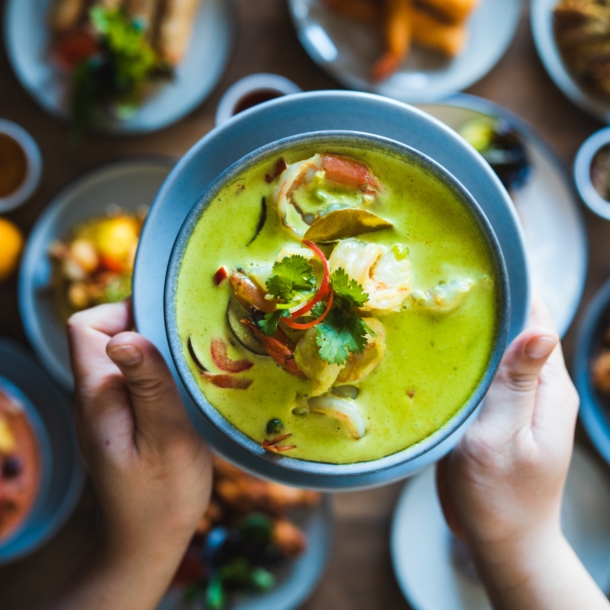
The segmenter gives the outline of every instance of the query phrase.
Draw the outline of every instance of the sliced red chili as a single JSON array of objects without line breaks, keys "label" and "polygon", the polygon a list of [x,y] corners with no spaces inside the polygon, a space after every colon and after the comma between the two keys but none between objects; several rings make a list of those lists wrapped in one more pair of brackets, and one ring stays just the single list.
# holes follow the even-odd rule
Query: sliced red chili
[{"label": "sliced red chili", "polygon": [[220,388],[245,390],[249,388],[253,381],[252,379],[239,378],[231,375],[220,374],[216,375],[205,372],[201,372],[201,377],[205,380]]},{"label": "sliced red chili", "polygon": [[282,321],[288,326],[293,329],[298,330],[306,330],[322,322],[328,314],[331,308],[333,301],[333,292],[334,291],[330,290],[329,295],[328,302],[325,310],[320,317],[316,319],[306,323],[298,323],[289,318],[283,318]]},{"label": "sliced red chili", "polygon": [[214,363],[221,370],[231,373],[238,373],[250,369],[254,364],[247,359],[233,360],[227,355],[227,344],[222,338],[214,338],[211,342],[211,356]]},{"label": "sliced red chili", "polygon": [[[328,261],[323,252],[312,242],[304,239],[303,244],[313,250],[323,264],[324,272],[320,287],[315,296],[307,303],[292,313],[291,317],[293,320],[304,315],[308,312],[320,301],[325,297],[328,292],[330,281],[330,271]],[[285,318],[284,322],[288,322]]]},{"label": "sliced red chili", "polygon": [[228,277],[228,270],[225,266],[221,266],[214,275],[213,278],[214,283],[218,286],[219,285]]}]

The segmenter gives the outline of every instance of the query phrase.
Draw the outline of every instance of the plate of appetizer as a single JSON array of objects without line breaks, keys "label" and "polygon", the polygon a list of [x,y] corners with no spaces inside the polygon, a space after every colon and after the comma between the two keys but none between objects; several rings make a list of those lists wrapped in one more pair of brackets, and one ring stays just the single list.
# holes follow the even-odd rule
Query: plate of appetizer
[{"label": "plate of appetizer", "polygon": [[289,0],[290,11],[301,42],[311,58],[344,85],[352,89],[374,92],[406,102],[437,99],[451,92],[465,89],[480,79],[499,61],[511,42],[519,20],[523,4],[522,0],[425,0],[414,2],[403,0],[376,2],[372,0]]},{"label": "plate of appetizer", "polygon": [[56,533],[68,518],[78,501],[84,480],[84,470],[81,460],[70,402],[23,347],[3,338],[0,342],[0,564],[11,562],[33,551]]},{"label": "plate of appetizer", "polygon": [[219,458],[214,458],[214,487],[211,501],[186,552],[169,591],[160,605],[159,610],[194,610],[204,608],[247,610],[291,610],[301,606],[313,591],[322,576],[329,557],[333,540],[334,522],[331,497],[311,491],[296,489],[261,480],[245,473]]},{"label": "plate of appetizer", "polygon": [[[329,306],[332,281],[330,266],[331,248],[322,244],[319,252],[302,244],[304,225],[326,211],[324,187],[314,198],[321,207],[301,214],[294,205],[278,206],[276,194],[279,183],[296,187],[309,179],[325,181],[326,172],[369,178],[372,183],[351,193],[332,192],[328,197],[344,204],[351,201],[358,210],[345,225],[358,232],[364,226],[386,227],[387,231],[367,232],[359,242],[380,242],[376,252],[386,252],[386,263],[396,265],[401,286],[406,267],[410,267],[409,255],[400,245],[412,241],[406,234],[403,220],[393,221],[382,212],[390,213],[391,204],[377,205],[379,192],[395,193],[395,179],[388,176],[381,160],[369,159],[362,147],[348,150],[338,159],[325,159],[324,151],[308,151],[311,167],[293,152],[283,161],[291,161],[284,166],[279,158],[278,140],[298,135],[305,143],[314,130],[358,130],[362,138],[374,141],[376,146],[386,145],[404,150],[405,144],[413,148],[413,172],[420,161],[427,169],[414,178],[413,201],[423,196],[427,184],[431,189],[443,183],[453,195],[441,199],[461,212],[482,219],[466,200],[462,185],[452,190],[455,181],[446,172],[456,175],[482,208],[498,239],[508,272],[511,306],[509,337],[519,333],[529,309],[528,271],[519,223],[513,205],[497,177],[480,156],[450,129],[423,112],[387,98],[361,93],[330,91],[291,95],[247,110],[201,140],[180,162],[159,193],[144,228],[136,261],[134,281],[134,312],[138,329],[158,346],[174,370],[186,405],[198,430],[222,456],[246,471],[290,485],[330,490],[376,485],[405,476],[444,455],[459,438],[464,411],[451,423],[442,415],[411,430],[416,436],[425,428],[429,432],[424,443],[411,445],[403,455],[398,447],[376,448],[371,439],[382,437],[379,420],[363,410],[360,425],[349,426],[357,417],[350,401],[370,401],[370,389],[357,397],[353,387],[339,390],[348,394],[325,396],[331,401],[314,401],[313,406],[327,413],[311,412],[311,379],[301,370],[292,376],[284,367],[298,366],[293,351],[296,336],[287,325],[296,324],[298,335],[304,334],[298,324],[310,324],[315,313],[330,315],[329,344],[342,363],[334,363],[329,371],[338,373],[353,353],[369,345],[370,367],[362,362],[362,374],[371,374],[363,381],[388,379],[378,371],[396,358],[385,361],[375,370],[385,339],[390,347],[401,332],[394,327],[391,338],[372,328],[364,318],[365,302],[359,305],[345,295]],[[305,306],[308,320],[280,320],[277,311],[268,311],[268,333],[279,323],[281,331],[292,336],[280,347],[262,332],[259,315],[249,320],[248,311],[226,307],[234,285],[240,284],[240,274],[247,276],[242,283],[244,290],[256,281],[259,289],[262,276],[257,280],[251,273],[266,265],[272,270],[285,240],[301,248],[312,296],[294,294],[295,299],[304,298],[300,306],[282,303],[291,316]],[[413,276],[413,289],[421,290],[419,303],[456,304],[463,296],[468,303],[471,279],[477,284],[473,294],[500,295],[503,280],[495,259],[485,256],[478,261],[493,266],[493,274],[473,270],[473,278],[439,261],[438,276],[445,275],[446,283],[441,286],[443,278],[420,271]],[[228,205],[209,226],[204,220],[198,228],[198,213],[205,205],[202,194],[231,165],[267,144],[266,154],[277,154],[258,167],[251,156],[253,180],[235,173],[234,194],[229,183],[219,191],[219,198],[238,201],[244,210]],[[213,255],[204,255],[206,271],[198,290],[196,278],[188,270],[181,274],[181,252],[190,241],[186,234],[192,230],[194,236],[208,235],[211,225],[215,226]],[[301,444],[302,459],[288,457],[296,444],[297,427],[303,437],[310,426],[309,437],[315,437],[315,429],[323,429],[329,445],[316,441],[309,447]],[[254,394],[258,405],[264,403],[265,421],[245,417],[238,404],[247,393]],[[350,319],[351,330],[345,335],[346,345],[357,346],[341,356],[341,343],[331,320]],[[426,391],[421,395],[400,383],[401,400],[424,404]],[[489,338],[496,337],[491,327],[500,323],[503,306],[499,304],[492,325],[481,331]],[[205,250],[207,241],[204,237],[199,246],[194,245],[188,266]],[[332,445],[336,442],[344,448],[351,447],[346,455],[332,455]],[[406,286],[394,295],[402,304],[412,293]],[[286,217],[297,224],[295,234],[278,219]],[[472,226],[484,231],[481,242],[488,244],[491,234],[477,222]],[[263,400],[265,386],[281,401]],[[301,410],[293,403],[298,391],[306,401]],[[497,352],[494,338],[493,357],[482,366],[485,373]],[[264,347],[264,342],[275,347],[275,360]],[[228,243],[235,244],[234,257],[225,251]],[[171,313],[172,303],[181,303],[177,316]],[[435,313],[420,311],[422,319],[432,319]],[[257,371],[273,381],[269,384],[256,377]],[[384,175],[383,185],[378,185],[373,176]],[[338,376],[329,375],[330,384],[324,389],[328,390]],[[325,216],[327,222],[334,223],[335,213]],[[397,238],[393,244],[385,243],[390,234]],[[414,310],[418,305],[408,298],[409,309]],[[267,430],[266,425],[277,419],[277,425]],[[322,284],[328,263],[328,273],[324,290]],[[275,306],[278,299],[262,299]],[[227,255],[224,262],[217,259],[220,254]],[[184,296],[172,301],[172,293]],[[163,311],[164,294],[168,315]],[[291,186],[287,191],[290,198],[294,194]],[[285,182],[294,175],[296,183]],[[425,349],[434,348],[432,339]],[[215,406],[206,401],[206,392]],[[191,212],[199,200],[199,210]],[[168,270],[166,281],[161,270]],[[257,258],[248,258],[251,251]],[[208,333],[217,330],[217,337]],[[180,374],[174,364],[179,362]],[[375,434],[367,432],[377,427]]]},{"label": "plate of appetizer", "polygon": [[605,122],[610,123],[610,58],[605,50],[610,40],[610,7],[595,0],[533,0],[531,8],[531,25],[535,43],[542,62],[550,76],[557,86],[571,101],[582,109]]},{"label": "plate of appetizer", "polygon": [[[398,502],[393,519],[391,538],[391,552],[395,574],[405,597],[415,610],[491,610],[491,606],[467,548],[453,536],[445,522],[436,491],[434,468],[430,468],[407,484]],[[564,493],[561,518],[563,532],[590,574],[603,591],[610,590],[610,560],[607,550],[610,543],[610,520],[607,509],[610,498],[610,482],[607,475],[587,452],[576,444]]]},{"label": "plate of appetizer", "polygon": [[70,121],[73,129],[79,135],[91,128],[118,134],[143,133],[160,129],[184,117],[206,98],[222,75],[232,47],[234,23],[233,2],[222,0],[188,0],[184,2],[162,2],[156,0],[59,0],[8,0],[6,8],[4,29],[7,52],[15,72],[23,85],[44,108],[54,115]]},{"label": "plate of appetizer", "polygon": [[173,161],[153,158],[124,161],[95,170],[70,185],[53,200],[38,221],[29,237],[20,271],[19,288],[20,310],[26,333],[42,363],[64,388],[72,391],[73,385],[65,327],[66,320],[72,313],[98,304],[122,300],[131,294],[131,277],[134,259],[143,222],[149,207],[172,167]]},{"label": "plate of appetizer", "polygon": [[509,193],[523,226],[534,285],[550,309],[558,332],[562,336],[567,332],[579,305],[586,277],[588,254],[586,230],[576,195],[566,169],[554,151],[523,119],[500,106],[477,97],[460,94],[438,103],[418,105],[425,111],[442,121],[466,139],[490,164]]}]

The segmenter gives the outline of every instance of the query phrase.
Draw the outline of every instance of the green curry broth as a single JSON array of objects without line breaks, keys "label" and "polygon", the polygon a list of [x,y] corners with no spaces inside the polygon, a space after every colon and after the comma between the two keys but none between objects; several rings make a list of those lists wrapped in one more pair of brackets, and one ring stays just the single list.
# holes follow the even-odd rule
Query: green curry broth
[{"label": "green curry broth", "polygon": [[[393,222],[396,228],[363,235],[358,239],[388,245],[407,244],[414,288],[427,290],[454,277],[471,278],[477,282],[456,310],[443,314],[411,309],[379,317],[387,332],[387,351],[381,364],[366,378],[356,384],[361,390],[356,402],[367,423],[367,435],[355,441],[335,419],[320,414],[292,415],[297,392],[308,394],[311,382],[286,373],[269,357],[254,355],[235,341],[226,321],[226,310],[231,291],[228,281],[215,287],[212,277],[221,264],[234,268],[272,263],[283,246],[299,243],[281,224],[270,197],[277,183],[269,185],[264,178],[272,162],[253,168],[224,189],[204,212],[187,245],[178,278],[176,305],[178,330],[183,343],[186,361],[206,398],[232,424],[258,443],[264,438],[267,420],[280,418],[296,448],[285,454],[295,458],[332,463],[349,463],[379,459],[419,442],[443,426],[469,399],[484,374],[491,355],[496,327],[497,292],[491,256],[473,218],[451,191],[423,169],[382,153],[369,151],[355,155],[351,149],[333,151],[357,157],[368,164],[387,190],[380,203],[369,208]],[[219,373],[212,363],[209,347],[212,338],[222,336],[230,341],[229,356],[236,359],[246,357],[255,365],[238,376],[254,380],[247,390],[218,388],[202,379],[185,346],[189,335],[206,369]],[[263,196],[268,200],[267,222],[254,242],[247,246],[258,224]],[[290,162],[306,158],[319,151],[309,150],[283,156]]]}]

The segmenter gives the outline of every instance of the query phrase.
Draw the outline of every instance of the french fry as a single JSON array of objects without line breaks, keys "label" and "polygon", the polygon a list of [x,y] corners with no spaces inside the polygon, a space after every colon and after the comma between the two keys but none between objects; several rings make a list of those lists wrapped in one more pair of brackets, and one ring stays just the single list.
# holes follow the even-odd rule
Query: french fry
[{"label": "french fry", "polygon": [[175,66],[184,58],[189,45],[196,16],[201,0],[166,0],[159,24],[159,30],[157,44],[157,49],[161,58],[171,66]]},{"label": "french fry", "polygon": [[416,5],[424,9],[429,8],[432,13],[436,13],[451,23],[461,23],[465,21],[476,7],[480,0],[416,0]]},{"label": "french fry", "polygon": [[369,24],[376,23],[381,19],[381,8],[378,3],[368,0],[323,0],[323,4],[340,16],[364,22]]},{"label": "french fry", "polygon": [[373,82],[379,82],[387,79],[395,72],[408,55],[411,46],[412,28],[412,11],[411,0],[385,0],[384,36],[386,48],[385,52],[373,65],[371,76]]},{"label": "french fry", "polygon": [[77,25],[83,14],[86,3],[86,0],[55,0],[52,6],[49,20],[50,28],[56,32],[65,32],[73,28]]},{"label": "french fry", "polygon": [[443,54],[449,57],[454,57],[458,55],[464,47],[467,37],[467,30],[464,24],[447,24],[439,22],[427,12],[419,9],[414,9],[412,17],[413,31],[413,41],[420,45]]}]

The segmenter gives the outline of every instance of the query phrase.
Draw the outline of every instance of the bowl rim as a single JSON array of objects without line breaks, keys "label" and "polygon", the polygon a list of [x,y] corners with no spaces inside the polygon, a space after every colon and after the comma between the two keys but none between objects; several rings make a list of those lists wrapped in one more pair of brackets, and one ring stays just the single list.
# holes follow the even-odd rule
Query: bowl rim
[{"label": "bowl rim", "polygon": [[590,210],[602,218],[610,221],[610,202],[602,197],[597,191],[593,185],[591,178],[591,169],[592,163],[597,153],[603,148],[610,143],[610,126],[599,130],[590,136],[580,147],[575,158],[574,165],[574,180],[580,197]]},{"label": "bowl rim", "polygon": [[610,419],[606,415],[591,381],[590,367],[597,343],[596,339],[603,317],[610,312],[610,280],[600,287],[587,307],[580,325],[574,352],[573,363],[574,380],[580,399],[579,416],[592,442],[605,461],[610,465]]},{"label": "bowl rim", "polygon": [[[184,221],[173,246],[165,278],[164,297],[164,319],[171,355],[182,382],[196,405],[207,419],[227,437],[257,458],[299,473],[341,477],[358,476],[380,472],[415,459],[430,451],[454,433],[472,414],[483,399],[498,369],[506,346],[510,316],[510,301],[507,272],[503,255],[493,228],[476,201],[469,192],[451,173],[429,157],[409,146],[388,138],[363,132],[344,130],[324,130],[289,136],[263,146],[242,157],[216,178],[205,190]],[[190,237],[204,211],[226,185],[250,168],[268,158],[273,158],[285,150],[301,146],[352,146],[356,144],[370,147],[374,145],[400,157],[407,158],[435,176],[459,198],[469,210],[487,244],[497,274],[498,296],[498,316],[493,348],[486,371],[468,400],[447,422],[429,436],[406,448],[384,457],[374,460],[344,464],[312,461],[268,453],[257,443],[235,427],[207,400],[197,384],[186,361],[177,329],[175,298],[180,265]]]}]

